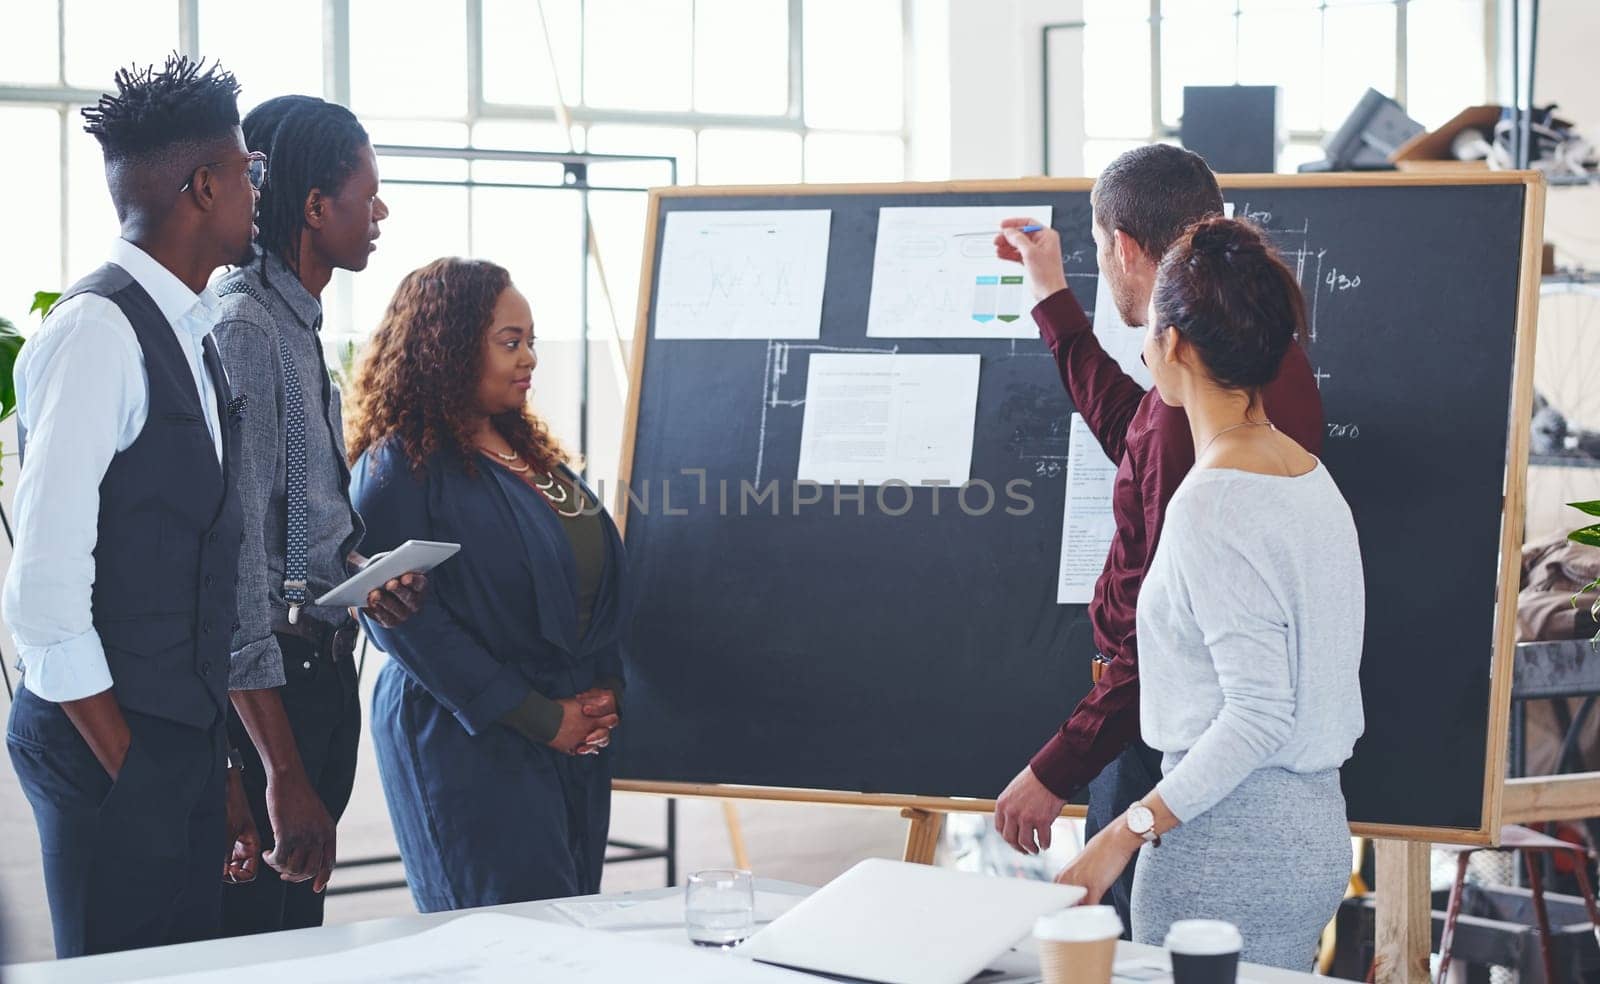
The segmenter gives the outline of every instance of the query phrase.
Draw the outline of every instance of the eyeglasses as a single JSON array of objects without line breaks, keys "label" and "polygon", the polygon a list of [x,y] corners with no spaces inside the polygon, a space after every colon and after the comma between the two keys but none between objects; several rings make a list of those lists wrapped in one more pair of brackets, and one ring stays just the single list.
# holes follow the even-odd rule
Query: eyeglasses
[{"label": "eyeglasses", "polygon": [[[221,161],[207,162],[196,166],[195,171],[202,167],[214,167],[221,164],[242,161],[246,164],[250,183],[254,189],[259,191],[264,183],[266,175],[268,157],[262,152],[257,151],[249,153],[246,157],[234,159],[230,161]],[[193,171],[191,176],[179,190],[180,194],[190,189],[193,183]]]}]

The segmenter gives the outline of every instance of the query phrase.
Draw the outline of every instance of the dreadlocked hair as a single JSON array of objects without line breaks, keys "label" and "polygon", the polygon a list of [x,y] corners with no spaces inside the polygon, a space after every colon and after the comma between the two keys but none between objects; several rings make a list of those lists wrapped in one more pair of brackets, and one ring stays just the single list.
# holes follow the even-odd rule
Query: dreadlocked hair
[{"label": "dreadlocked hair", "polygon": [[305,226],[305,201],[314,188],[329,196],[336,196],[359,163],[360,153],[370,140],[365,130],[348,108],[318,98],[301,95],[285,95],[262,103],[245,116],[242,126],[247,148],[265,153],[269,160],[268,177],[260,192],[257,215],[258,245],[297,268],[300,236]]},{"label": "dreadlocked hair", "polygon": [[[487,261],[446,256],[408,274],[401,281],[379,325],[369,341],[355,378],[353,412],[347,416],[346,433],[349,459],[353,464],[365,451],[390,439],[398,442],[414,472],[421,472],[429,458],[441,450],[455,454],[468,474],[478,474],[471,423],[478,414],[476,396],[485,356],[485,341],[499,297],[512,283],[507,270]],[[517,454],[543,473],[571,460],[544,423],[525,406],[490,418],[493,426]]]},{"label": "dreadlocked hair", "polygon": [[186,56],[170,54],[159,72],[153,66],[120,68],[114,78],[117,94],[102,94],[96,104],[82,108],[86,131],[97,139],[108,162],[147,156],[181,146],[223,137],[240,122],[237,105],[240,88],[233,74],[223,69],[219,63],[191,62]]}]

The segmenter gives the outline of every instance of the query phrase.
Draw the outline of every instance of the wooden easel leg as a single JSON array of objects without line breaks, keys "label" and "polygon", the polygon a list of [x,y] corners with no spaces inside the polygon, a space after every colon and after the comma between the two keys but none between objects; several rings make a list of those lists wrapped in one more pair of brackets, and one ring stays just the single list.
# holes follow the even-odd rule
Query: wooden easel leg
[{"label": "wooden easel leg", "polygon": [[916,808],[904,808],[900,814],[910,821],[904,855],[904,861],[930,865],[934,863],[938,843],[945,820],[945,814]]},{"label": "wooden easel leg", "polygon": [[1429,981],[1429,956],[1431,948],[1431,905],[1428,843],[1378,840],[1376,844],[1376,891],[1377,899],[1374,977],[1376,984],[1422,984]]},{"label": "wooden easel leg", "polygon": [[724,799],[721,803],[734,861],[735,868],[743,870],[752,870],[742,832],[742,824],[735,804],[732,800]]}]

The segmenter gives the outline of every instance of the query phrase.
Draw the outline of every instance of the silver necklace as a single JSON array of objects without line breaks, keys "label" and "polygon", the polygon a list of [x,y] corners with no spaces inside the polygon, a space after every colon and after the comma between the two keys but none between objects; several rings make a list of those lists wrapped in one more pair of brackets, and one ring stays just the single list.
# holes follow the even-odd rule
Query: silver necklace
[{"label": "silver necklace", "polygon": [[509,455],[501,453],[490,448],[486,448],[480,445],[480,449],[492,454],[499,459],[501,464],[509,470],[519,474],[530,472],[530,466],[522,462],[519,455],[514,452]]},{"label": "silver necklace", "polygon": [[1246,420],[1246,421],[1230,426],[1219,431],[1204,445],[1196,455],[1196,460],[1201,459],[1217,439],[1231,431],[1250,426],[1264,426],[1276,430],[1275,425],[1270,421],[1254,421]]}]

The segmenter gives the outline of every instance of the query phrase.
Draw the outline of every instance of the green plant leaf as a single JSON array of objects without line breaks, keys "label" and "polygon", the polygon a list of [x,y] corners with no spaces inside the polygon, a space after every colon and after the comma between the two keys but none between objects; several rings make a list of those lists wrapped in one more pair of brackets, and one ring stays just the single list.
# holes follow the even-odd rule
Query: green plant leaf
[{"label": "green plant leaf", "polygon": [[39,313],[42,317],[48,314],[50,310],[61,297],[61,292],[43,291],[35,291],[33,303],[28,313]]},{"label": "green plant leaf", "polygon": [[1577,509],[1587,514],[1595,516],[1600,516],[1600,500],[1593,500],[1591,501],[1567,503],[1571,507]]},{"label": "green plant leaf", "polygon": [[0,420],[4,420],[14,412],[16,396],[13,368],[19,351],[24,342],[24,338],[9,320],[0,317]]},{"label": "green plant leaf", "polygon": [[1568,539],[1574,542],[1592,546],[1600,546],[1600,524],[1582,528],[1569,533]]}]

